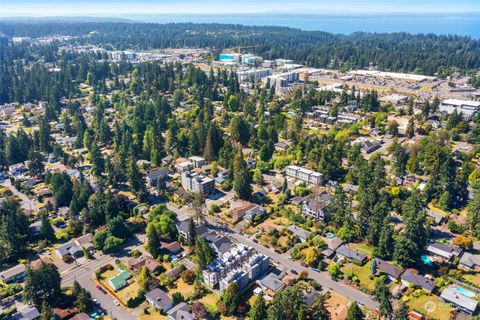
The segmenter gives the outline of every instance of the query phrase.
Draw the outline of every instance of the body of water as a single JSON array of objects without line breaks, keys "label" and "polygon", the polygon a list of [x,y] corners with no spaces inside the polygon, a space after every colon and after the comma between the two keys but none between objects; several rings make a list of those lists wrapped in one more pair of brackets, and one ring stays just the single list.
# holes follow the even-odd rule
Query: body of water
[{"label": "body of water", "polygon": [[179,22],[208,23],[218,23],[237,24],[257,26],[283,26],[297,28],[309,31],[324,31],[333,33],[348,34],[359,31],[382,33],[405,32],[416,34],[420,33],[451,34],[469,36],[473,38],[480,38],[480,13],[470,14],[447,14],[391,15],[385,14],[365,15],[339,15],[275,14],[224,14],[180,15],[176,14],[164,15],[142,15],[125,17],[139,21],[160,23]]}]

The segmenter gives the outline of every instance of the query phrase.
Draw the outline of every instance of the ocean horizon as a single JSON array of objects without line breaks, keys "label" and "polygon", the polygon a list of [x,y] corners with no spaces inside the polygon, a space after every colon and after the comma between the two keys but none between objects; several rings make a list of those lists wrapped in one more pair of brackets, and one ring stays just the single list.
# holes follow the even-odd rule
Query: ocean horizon
[{"label": "ocean horizon", "polygon": [[344,15],[336,14],[332,15],[306,14],[267,13],[264,14],[162,14],[122,16],[121,17],[141,22],[160,23],[213,23],[238,24],[252,26],[281,26],[295,28],[307,31],[322,31],[340,34],[350,34],[356,32],[384,33],[403,32],[415,34],[424,34],[431,33],[441,35],[454,35],[469,36],[476,39],[480,39],[480,13],[424,14],[356,14]]}]

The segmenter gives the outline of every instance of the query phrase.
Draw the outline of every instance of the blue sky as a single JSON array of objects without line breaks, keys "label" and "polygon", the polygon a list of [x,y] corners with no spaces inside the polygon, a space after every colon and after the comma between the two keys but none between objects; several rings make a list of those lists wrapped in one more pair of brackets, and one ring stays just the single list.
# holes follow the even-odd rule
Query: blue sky
[{"label": "blue sky", "polygon": [[220,13],[254,13],[275,12],[321,14],[384,13],[414,13],[418,14],[435,12],[442,13],[465,13],[480,12],[480,0],[293,0],[229,0],[127,0],[0,0],[0,16],[127,16],[145,14],[197,14]]}]

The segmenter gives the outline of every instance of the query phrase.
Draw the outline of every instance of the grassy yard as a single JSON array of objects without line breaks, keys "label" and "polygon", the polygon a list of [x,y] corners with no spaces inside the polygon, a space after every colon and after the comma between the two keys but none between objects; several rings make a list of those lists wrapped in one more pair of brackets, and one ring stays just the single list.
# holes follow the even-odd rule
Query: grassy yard
[{"label": "grassy yard", "polygon": [[417,297],[410,296],[406,298],[409,300],[405,302],[411,309],[421,313],[425,315],[425,307],[429,308],[428,319],[449,320],[450,318],[451,307],[447,304],[441,301],[437,296],[423,294]]},{"label": "grassy yard", "polygon": [[363,243],[351,243],[353,244],[349,244],[349,246],[358,251],[368,256],[368,257],[372,257],[374,248],[371,246],[367,244]]},{"label": "grassy yard", "polygon": [[138,291],[140,288],[139,284],[135,281],[133,280],[129,280],[132,281],[129,285],[118,291],[117,292],[117,296],[126,304],[128,299],[137,296]]},{"label": "grassy yard", "polygon": [[474,284],[478,287],[480,287],[480,273],[472,272],[470,272],[465,274],[464,273],[463,278],[466,280]]},{"label": "grassy yard", "polygon": [[169,319],[167,317],[160,314],[159,312],[155,311],[151,310],[153,311],[150,311],[150,314],[143,314],[143,312],[136,317],[136,320],[165,320]]},{"label": "grassy yard", "polygon": [[375,287],[375,279],[370,279],[371,273],[371,263],[369,262],[362,266],[361,266],[351,263],[345,264],[342,268],[341,266],[341,270],[346,278],[348,274],[353,273],[359,278],[360,282],[360,286],[370,291],[373,291]]},{"label": "grassy yard", "polygon": [[171,297],[173,294],[173,293],[177,292],[181,293],[184,298],[188,299],[188,297],[192,296],[194,292],[194,286],[186,283],[180,278],[175,282],[175,288],[169,289],[169,291],[168,292]]},{"label": "grassy yard", "polygon": [[211,293],[207,295],[198,300],[199,302],[203,303],[208,311],[218,313],[217,302],[219,298],[216,294],[212,293]]}]

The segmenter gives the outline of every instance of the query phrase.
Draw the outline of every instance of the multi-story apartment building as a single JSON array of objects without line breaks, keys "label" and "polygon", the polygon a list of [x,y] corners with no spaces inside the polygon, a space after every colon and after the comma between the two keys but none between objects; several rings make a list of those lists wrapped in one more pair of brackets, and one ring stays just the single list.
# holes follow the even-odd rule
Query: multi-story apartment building
[{"label": "multi-story apartment building", "polygon": [[215,187],[215,181],[212,179],[200,173],[186,172],[182,172],[181,179],[182,183],[182,187],[186,190],[198,193],[205,195],[209,194],[214,191]]},{"label": "multi-story apartment building", "polygon": [[250,247],[242,245],[237,245],[229,251],[223,254],[220,254],[216,260],[207,266],[207,267],[203,272],[203,277],[205,284],[212,288],[218,286],[222,292],[231,282],[236,282],[241,290],[247,285],[249,281],[257,278],[266,272],[269,267],[269,257],[258,253]]},{"label": "multi-story apartment building", "polygon": [[305,182],[312,185],[321,185],[323,181],[323,175],[320,173],[304,168],[299,167],[297,166],[291,165],[286,167],[286,175],[289,177],[304,181]]}]

